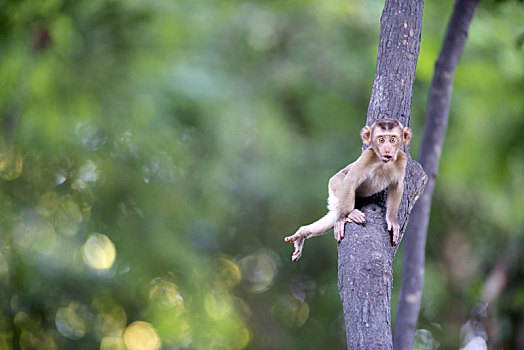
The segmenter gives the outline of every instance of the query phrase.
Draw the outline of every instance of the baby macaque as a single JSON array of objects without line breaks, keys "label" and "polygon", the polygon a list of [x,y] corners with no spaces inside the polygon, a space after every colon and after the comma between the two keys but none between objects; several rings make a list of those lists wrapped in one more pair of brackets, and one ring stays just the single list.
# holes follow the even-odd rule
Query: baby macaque
[{"label": "baby macaque", "polygon": [[359,210],[354,208],[356,197],[367,197],[388,188],[386,219],[388,231],[392,231],[392,239],[393,245],[397,245],[400,229],[397,216],[403,192],[404,180],[407,157],[400,147],[408,144],[412,136],[409,127],[403,127],[400,122],[394,119],[382,119],[376,121],[371,127],[365,126],[360,133],[364,143],[371,146],[362,152],[361,156],[355,161],[336,173],[329,181],[328,190],[328,213],[317,221],[309,225],[300,227],[295,234],[285,238],[286,242],[293,243],[295,249],[291,259],[294,261],[300,258],[305,239],[326,233],[333,228],[335,238],[339,243],[344,236],[345,222],[365,223],[365,214]]}]

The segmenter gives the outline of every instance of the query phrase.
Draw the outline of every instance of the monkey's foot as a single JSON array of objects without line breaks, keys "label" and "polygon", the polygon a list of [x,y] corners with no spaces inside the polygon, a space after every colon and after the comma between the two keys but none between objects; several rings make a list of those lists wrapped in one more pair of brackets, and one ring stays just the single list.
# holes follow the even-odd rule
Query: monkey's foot
[{"label": "monkey's foot", "polygon": [[392,231],[392,240],[393,246],[397,246],[400,231],[400,227],[397,221],[396,220],[394,221],[387,218],[386,219],[388,231]]},{"label": "monkey's foot", "polygon": [[398,233],[393,232],[395,233],[393,233],[392,242],[393,246],[396,246],[398,243]]},{"label": "monkey's foot", "polygon": [[346,220],[347,219],[342,218],[340,221],[340,219],[335,222],[334,227],[334,236],[338,243],[339,242],[344,238],[344,231]]},{"label": "monkey's foot", "polygon": [[357,209],[353,209],[348,215],[346,219],[346,222],[354,222],[358,224],[364,224],[365,222],[365,214],[361,211]]}]

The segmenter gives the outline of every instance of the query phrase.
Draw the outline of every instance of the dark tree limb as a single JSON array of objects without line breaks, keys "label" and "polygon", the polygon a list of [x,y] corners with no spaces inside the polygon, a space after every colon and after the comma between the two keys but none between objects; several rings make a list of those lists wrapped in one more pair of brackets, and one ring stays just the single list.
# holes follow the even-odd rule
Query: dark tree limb
[{"label": "dark tree limb", "polygon": [[[366,225],[346,224],[345,237],[339,245],[338,252],[338,284],[344,312],[348,349],[392,349],[391,322],[390,310],[392,282],[392,262],[398,246],[392,246],[392,238],[385,221],[385,193],[380,193],[371,197],[357,201],[356,206],[366,214]],[[376,69],[367,116],[367,125],[371,125],[375,120],[388,117],[397,119],[405,126],[409,126],[412,90],[419,50],[422,24],[423,0],[386,0],[381,20],[381,28]],[[409,214],[415,202],[423,191],[427,178],[421,166],[410,158],[406,171],[404,194],[398,216],[401,227],[400,240],[408,220]],[[405,150],[409,157],[409,150],[406,146]]]},{"label": "dark tree limb", "polygon": [[436,63],[434,74],[429,93],[426,121],[423,134],[419,160],[429,178],[426,188],[420,200],[414,208],[404,244],[402,280],[394,337],[394,349],[412,349],[420,305],[424,273],[425,249],[427,232],[432,196],[448,120],[452,83],[454,73],[465,44],[469,27],[479,0],[456,0],[455,5],[440,54]]}]

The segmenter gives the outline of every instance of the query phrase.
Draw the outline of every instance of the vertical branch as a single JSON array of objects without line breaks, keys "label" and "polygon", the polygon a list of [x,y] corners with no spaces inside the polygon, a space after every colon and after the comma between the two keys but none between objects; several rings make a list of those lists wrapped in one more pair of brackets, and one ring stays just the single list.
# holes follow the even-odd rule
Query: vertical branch
[{"label": "vertical branch", "polygon": [[[383,192],[370,198],[359,204],[366,215],[366,225],[346,224],[346,233],[338,248],[338,283],[345,321],[348,349],[392,349],[391,316],[392,262],[398,247],[391,245],[391,235],[387,230],[385,219],[385,197]],[[367,120],[368,126],[378,119],[386,117],[396,118],[404,125],[409,125],[413,85],[419,50],[422,24],[423,0],[386,0],[381,20],[381,26],[376,70],[368,110]],[[399,211],[399,221],[402,232],[414,203],[424,188],[426,177],[420,165],[411,160],[407,164],[404,193]]]},{"label": "vertical branch", "polygon": [[412,90],[419,53],[422,25],[423,0],[410,1],[400,0],[386,0],[381,19],[381,25],[378,54],[375,74],[367,116],[367,125],[371,125],[376,119],[387,117],[397,118],[404,126],[409,126],[412,97]]},{"label": "vertical branch", "polygon": [[423,134],[419,160],[428,176],[428,181],[425,191],[413,210],[404,245],[402,280],[394,337],[394,349],[412,349],[420,305],[424,274],[425,248],[431,201],[445,134],[447,126],[453,76],[467,38],[468,29],[476,8],[480,0],[456,0],[453,12],[439,57],[435,65],[435,70],[429,93],[426,122]]}]

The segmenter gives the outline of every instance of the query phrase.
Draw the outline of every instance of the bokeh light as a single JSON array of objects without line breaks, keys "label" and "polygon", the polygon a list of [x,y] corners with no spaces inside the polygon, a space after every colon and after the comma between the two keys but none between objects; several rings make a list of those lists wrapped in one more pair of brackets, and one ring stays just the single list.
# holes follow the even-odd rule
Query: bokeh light
[{"label": "bokeh light", "polygon": [[51,254],[58,245],[59,239],[56,234],[54,225],[50,221],[48,218],[43,217],[32,211],[24,211],[21,216],[21,220],[15,227],[15,231],[14,242],[19,246],[25,248],[30,248],[35,251],[42,254]]},{"label": "bokeh light", "polygon": [[184,310],[184,300],[178,290],[177,286],[173,282],[162,280],[159,281],[154,281],[154,282],[149,294],[149,298],[152,302],[158,306],[168,308],[172,308],[176,310],[175,312],[180,313]]},{"label": "bokeh light", "polygon": [[120,337],[122,335],[127,323],[127,316],[123,308],[117,305],[115,305],[105,310],[97,315],[94,323],[95,327],[95,331],[100,338],[104,338],[114,336]]},{"label": "bokeh light", "polygon": [[73,181],[72,188],[75,190],[85,190],[91,185],[95,183],[99,180],[100,176],[100,171],[99,169],[92,160],[88,160],[85,164],[82,165],[78,172],[78,177]]},{"label": "bokeh light", "polygon": [[90,150],[95,151],[99,149],[106,143],[108,138],[107,133],[104,129],[92,126],[82,122],[81,122],[76,125],[75,130],[76,134],[80,141],[83,146]]},{"label": "bokeh light", "polygon": [[61,200],[53,215],[53,220],[57,231],[67,236],[71,236],[76,234],[78,230],[79,224],[82,222],[83,218],[82,214],[78,205],[71,196],[64,196]]},{"label": "bokeh light", "polygon": [[213,267],[215,272],[213,275],[215,288],[222,288],[231,289],[239,283],[241,279],[241,272],[239,266],[235,262],[230,259],[226,257],[219,257],[215,262]]},{"label": "bokeh light", "polygon": [[161,341],[155,330],[151,324],[146,322],[140,321],[136,321],[127,326],[124,332],[123,336],[126,347],[130,350],[155,350],[160,349],[161,345]]},{"label": "bokeh light", "polygon": [[102,339],[100,346],[100,350],[128,350],[125,345],[123,338],[120,336],[107,336]]},{"label": "bokeh light", "polygon": [[278,318],[280,322],[290,327],[300,327],[304,325],[307,320],[309,316],[309,305],[305,302],[297,299],[291,296],[279,296],[273,305],[271,310],[274,315]]},{"label": "bokeh light", "polygon": [[84,245],[82,247],[82,256],[85,263],[90,267],[96,270],[107,270],[111,268],[116,258],[116,250],[114,245],[110,239],[106,235],[98,233],[93,233],[88,238]]},{"label": "bokeh light", "polygon": [[58,194],[54,191],[50,191],[42,195],[39,200],[36,208],[36,212],[46,217],[50,217],[56,210],[60,204],[60,198]]},{"label": "bokeh light", "polygon": [[238,264],[242,273],[242,281],[247,289],[253,293],[261,293],[268,290],[273,283],[277,273],[277,257],[271,251],[262,249],[241,259]]},{"label": "bokeh light", "polygon": [[68,306],[59,308],[56,312],[55,317],[55,322],[57,330],[65,337],[72,339],[81,339],[85,335],[87,328],[88,319],[87,312],[85,306],[75,302],[71,302]]},{"label": "bokeh light", "polygon": [[211,291],[206,295],[205,302],[205,308],[209,316],[216,320],[220,320],[225,318],[230,315],[233,309],[233,302],[231,297],[228,293],[222,292]]}]

